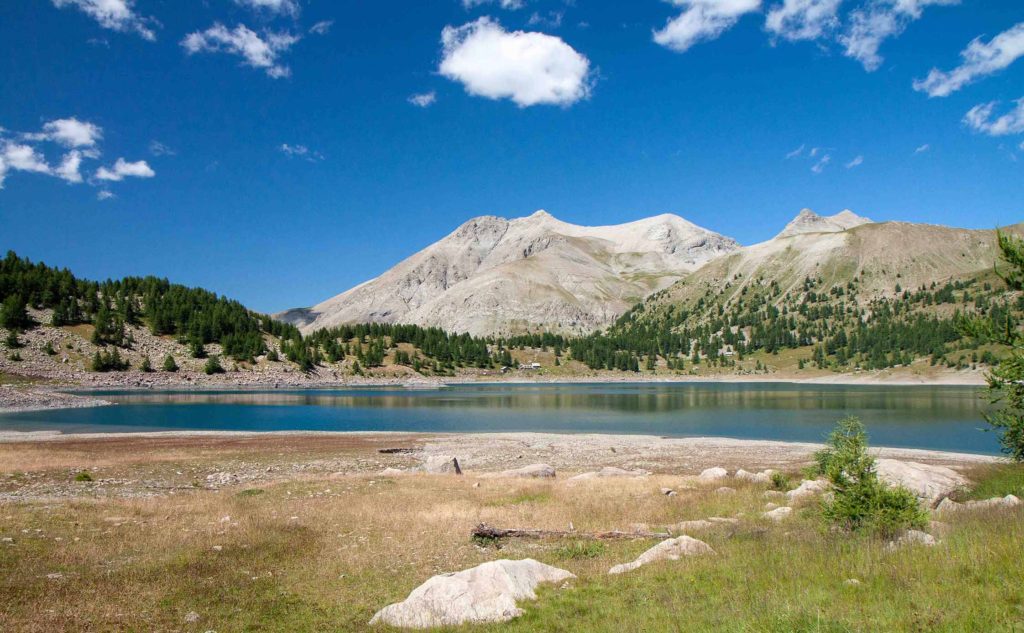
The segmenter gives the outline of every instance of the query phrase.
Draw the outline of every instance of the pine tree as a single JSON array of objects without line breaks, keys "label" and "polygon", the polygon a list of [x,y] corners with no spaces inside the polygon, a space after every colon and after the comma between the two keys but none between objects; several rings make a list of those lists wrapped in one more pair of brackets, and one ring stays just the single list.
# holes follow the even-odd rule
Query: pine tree
[{"label": "pine tree", "polygon": [[24,330],[31,327],[32,321],[27,312],[25,299],[18,295],[11,295],[5,298],[0,308],[0,326],[9,330]]},{"label": "pine tree", "polygon": [[140,371],[145,373],[149,373],[153,371],[150,358],[147,354],[143,359],[140,365]]},{"label": "pine tree", "polygon": [[163,371],[171,373],[178,371],[178,367],[175,360],[173,356],[169,354],[167,354],[164,359],[162,366]]}]

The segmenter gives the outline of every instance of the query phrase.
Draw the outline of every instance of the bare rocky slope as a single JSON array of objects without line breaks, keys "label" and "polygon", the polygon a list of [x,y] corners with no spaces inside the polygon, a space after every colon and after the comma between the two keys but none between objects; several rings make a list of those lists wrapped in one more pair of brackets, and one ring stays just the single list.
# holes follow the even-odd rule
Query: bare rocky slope
[{"label": "bare rocky slope", "polygon": [[509,220],[492,216],[474,218],[443,239],[395,266],[380,276],[310,308],[290,310],[274,316],[299,326],[304,333],[347,323],[388,322],[440,327],[446,330],[481,335],[545,331],[569,334],[584,333],[607,326],[633,305],[653,293],[666,288],[708,262],[740,248],[735,241],[669,214],[615,226],[585,227],[562,222],[542,210],[528,217]]}]

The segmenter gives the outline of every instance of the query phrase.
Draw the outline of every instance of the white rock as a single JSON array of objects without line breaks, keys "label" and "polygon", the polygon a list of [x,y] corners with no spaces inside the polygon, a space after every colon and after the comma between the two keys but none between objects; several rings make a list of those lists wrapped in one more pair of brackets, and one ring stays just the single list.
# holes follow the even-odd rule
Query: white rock
[{"label": "white rock", "polygon": [[380,475],[385,477],[394,476],[398,476],[406,474],[405,470],[388,467],[381,471]]},{"label": "white rock", "polygon": [[955,512],[967,510],[977,510],[1007,508],[1013,508],[1022,504],[1021,500],[1017,497],[1011,494],[1004,497],[996,497],[984,500],[973,500],[962,503],[958,503],[947,497],[942,500],[937,506],[936,511],[941,513],[950,512]]},{"label": "white rock", "polygon": [[726,469],[719,467],[707,468],[699,474],[698,479],[702,481],[714,481],[728,477],[728,472]]},{"label": "white rock", "polygon": [[600,469],[597,473],[597,477],[642,477],[650,475],[650,472],[642,469],[629,470],[611,466],[607,466]]},{"label": "white rock", "polygon": [[421,468],[425,472],[434,474],[455,473],[454,463],[455,457],[447,455],[432,455],[425,458]]},{"label": "white rock", "polygon": [[791,503],[795,503],[803,501],[813,497],[827,490],[829,484],[824,480],[804,480],[799,487],[786,493],[786,497]]},{"label": "white rock", "polygon": [[739,523],[738,519],[730,518],[712,517],[708,519],[704,519],[684,521],[668,527],[670,532],[679,533],[698,532],[728,527],[736,525]]},{"label": "white rock", "polygon": [[734,477],[739,480],[748,481],[752,483],[763,484],[771,483],[771,473],[775,471],[768,470],[757,473],[749,472],[743,469],[741,469],[736,471]]},{"label": "white rock", "polygon": [[860,580],[853,578],[851,578],[844,581],[844,584],[848,586],[857,586],[861,584]]},{"label": "white rock", "polygon": [[714,492],[717,494],[736,494],[736,489],[726,486],[722,486],[724,487],[717,488]]},{"label": "white rock", "polygon": [[667,496],[672,496],[676,495],[676,493],[672,488],[662,487],[660,490],[661,494]]},{"label": "white rock", "polygon": [[503,471],[499,473],[490,473],[483,476],[489,478],[499,477],[504,478],[554,478],[556,474],[555,468],[547,464],[532,464],[520,468]]},{"label": "white rock", "polygon": [[909,530],[901,536],[888,544],[888,549],[892,550],[902,546],[911,545],[917,545],[929,547],[935,546],[938,542],[933,536],[924,532],[917,530]]},{"label": "white rock", "polygon": [[969,480],[956,471],[947,467],[889,459],[877,459],[876,470],[880,480],[892,486],[900,486],[905,487],[930,506],[934,506],[940,499],[970,484]]},{"label": "white rock", "polygon": [[187,623],[197,623],[200,619],[200,615],[194,611],[189,611],[184,617],[184,621]]},{"label": "white rock", "polygon": [[790,516],[793,512],[793,508],[784,506],[776,508],[767,512],[763,513],[763,517],[774,522],[781,522]]},{"label": "white rock", "polygon": [[556,583],[576,577],[571,573],[530,559],[493,561],[459,572],[434,576],[418,587],[403,601],[383,608],[371,619],[370,624],[383,624],[405,628],[427,628],[443,626],[456,626],[469,623],[501,622],[510,620],[522,614],[515,602],[536,599],[535,590],[538,584],[546,582]]},{"label": "white rock", "polygon": [[614,566],[609,570],[609,574],[619,574],[634,570],[649,563],[665,560],[675,561],[683,557],[702,555],[712,555],[716,552],[707,544],[686,535],[666,540],[651,548],[639,556],[635,561]]}]

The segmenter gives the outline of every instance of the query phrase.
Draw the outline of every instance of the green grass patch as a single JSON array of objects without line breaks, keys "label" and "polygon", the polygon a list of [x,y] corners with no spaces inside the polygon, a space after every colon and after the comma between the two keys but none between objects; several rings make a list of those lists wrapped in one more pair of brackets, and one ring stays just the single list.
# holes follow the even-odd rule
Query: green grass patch
[{"label": "green grass patch", "polygon": [[605,544],[598,541],[588,540],[572,541],[561,546],[554,551],[555,556],[563,560],[584,560],[597,558],[604,554],[607,548]]},{"label": "green grass patch", "polygon": [[544,490],[542,491],[521,491],[513,495],[489,501],[485,503],[486,506],[493,507],[499,507],[535,503],[544,503],[550,501],[552,498],[550,491]]},{"label": "green grass patch", "polygon": [[976,475],[976,484],[974,488],[958,497],[962,500],[981,500],[996,497],[1003,497],[1010,494],[1024,498],[1024,464],[1003,464],[984,471],[980,476]]}]

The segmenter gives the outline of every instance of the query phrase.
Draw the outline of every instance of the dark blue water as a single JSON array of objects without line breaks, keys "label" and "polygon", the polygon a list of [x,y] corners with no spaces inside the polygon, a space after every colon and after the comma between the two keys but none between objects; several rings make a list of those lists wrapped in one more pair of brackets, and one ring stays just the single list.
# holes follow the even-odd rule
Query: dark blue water
[{"label": "dark blue water", "polygon": [[69,433],[115,431],[201,430],[275,431],[279,430],[459,432],[536,431],[582,433],[648,434],[664,436],[709,436],[796,441],[821,441],[837,420],[846,415],[858,415],[868,427],[873,445],[998,454],[996,437],[984,431],[983,402],[977,387],[838,386],[830,385],[681,383],[677,384],[493,385],[457,386],[435,390],[375,389],[231,391],[192,392],[178,391],[107,391],[94,394],[116,402],[118,406],[0,415],[0,430],[58,430]]}]

